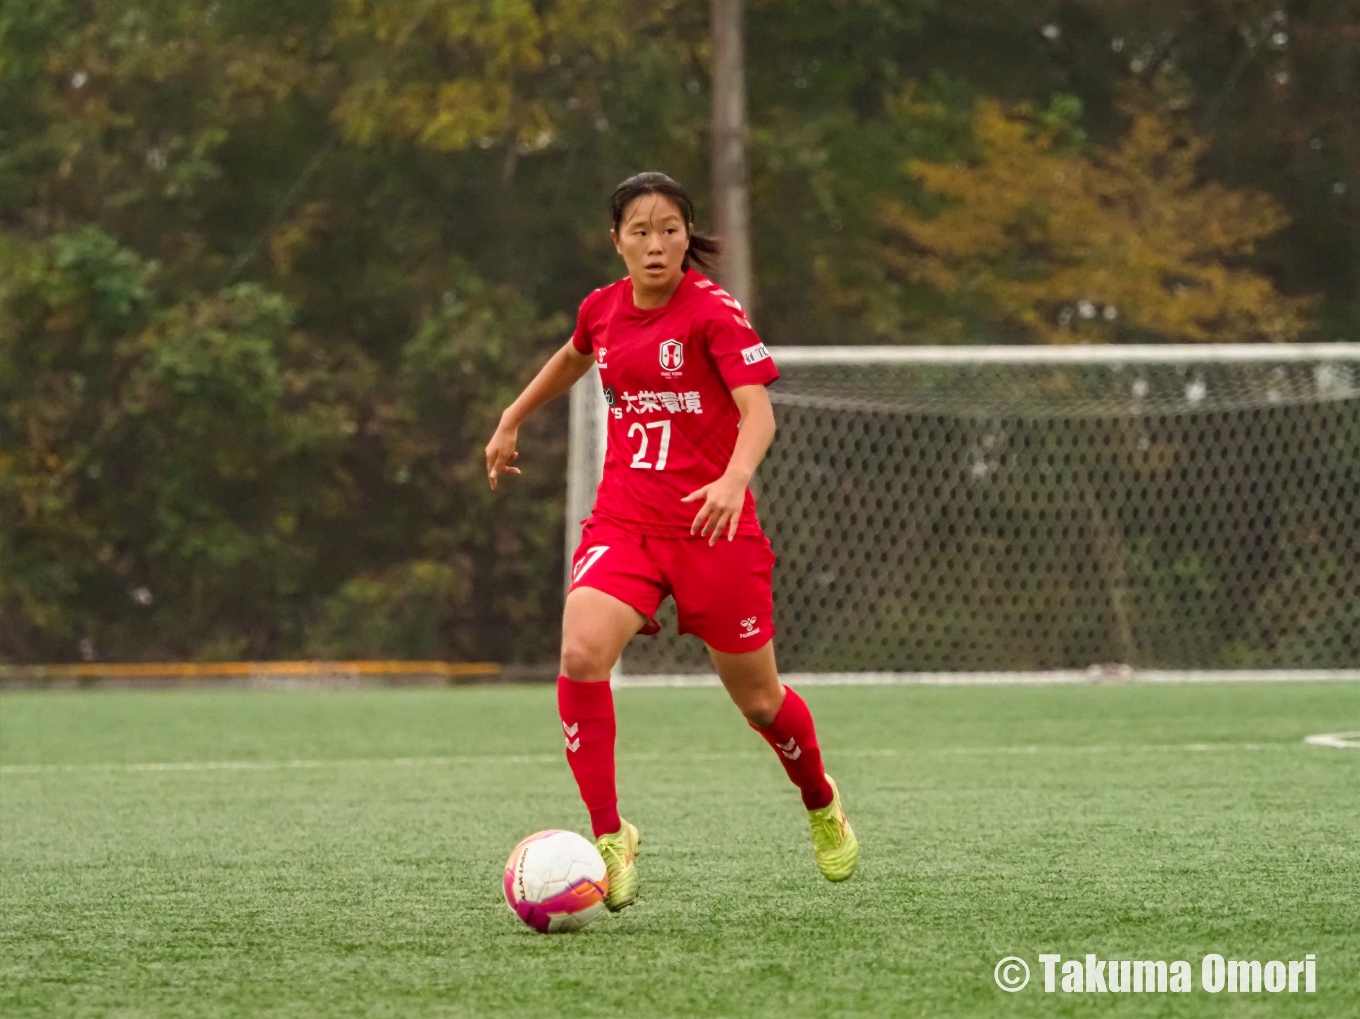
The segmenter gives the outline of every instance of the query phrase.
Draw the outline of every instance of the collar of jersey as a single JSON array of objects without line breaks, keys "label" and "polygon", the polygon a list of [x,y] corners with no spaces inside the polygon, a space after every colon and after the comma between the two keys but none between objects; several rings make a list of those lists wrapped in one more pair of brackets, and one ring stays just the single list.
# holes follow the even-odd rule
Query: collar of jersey
[{"label": "collar of jersey", "polygon": [[696,274],[694,268],[685,270],[678,286],[666,303],[656,308],[648,309],[640,309],[633,302],[630,276],[619,281],[624,284],[621,295],[621,304],[626,317],[644,320],[656,318],[679,306],[692,290]]}]

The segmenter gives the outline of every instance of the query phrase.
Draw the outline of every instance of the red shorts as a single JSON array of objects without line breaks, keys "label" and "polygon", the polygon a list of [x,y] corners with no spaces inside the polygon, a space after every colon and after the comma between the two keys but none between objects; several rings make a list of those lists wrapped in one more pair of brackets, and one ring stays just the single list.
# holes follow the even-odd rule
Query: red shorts
[{"label": "red shorts", "polygon": [[731,543],[722,537],[711,547],[707,537],[666,538],[635,535],[613,523],[593,517],[586,521],[573,564],[571,589],[591,587],[616,597],[648,617],[641,634],[654,634],[660,631],[654,615],[665,597],[673,595],[677,604],[679,633],[694,633],[710,647],[726,654],[757,650],[773,637],[771,574],[776,559],[767,538],[763,535],[738,535]]}]

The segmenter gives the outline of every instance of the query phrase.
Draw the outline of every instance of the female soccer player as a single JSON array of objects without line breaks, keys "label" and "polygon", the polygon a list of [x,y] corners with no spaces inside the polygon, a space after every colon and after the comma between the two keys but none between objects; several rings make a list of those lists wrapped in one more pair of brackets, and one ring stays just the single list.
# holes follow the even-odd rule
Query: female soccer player
[{"label": "female soccer player", "polygon": [[517,474],[516,431],[529,414],[568,389],[597,363],[608,410],[607,457],[592,516],[585,522],[564,610],[558,702],[569,760],[608,871],[607,907],[616,912],[636,900],[639,834],[618,812],[614,763],[615,721],[609,672],[632,636],[659,632],[654,613],[668,594],[676,598],[680,631],[700,636],[731,699],[775,751],[809,812],[815,857],[824,877],[835,882],[852,876],[859,849],[834,783],[824,772],[812,717],[803,699],[779,681],[773,646],[771,578],[775,557],[758,521],[748,484],[776,433],[766,386],[780,376],[738,302],[691,266],[706,267],[718,250],[716,241],[693,231],[693,203],[683,187],[663,173],[641,173],[621,183],[611,197],[612,239],[629,275],[585,297],[574,333],[505,412],[485,452],[491,488],[503,474]]}]

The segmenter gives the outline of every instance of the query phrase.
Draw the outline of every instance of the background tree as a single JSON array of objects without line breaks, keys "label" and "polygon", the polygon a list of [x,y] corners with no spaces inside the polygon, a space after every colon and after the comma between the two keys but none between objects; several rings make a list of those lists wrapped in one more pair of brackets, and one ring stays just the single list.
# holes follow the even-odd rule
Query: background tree
[{"label": "background tree", "polygon": [[[550,408],[524,437],[525,474],[492,501],[480,481],[480,449],[500,407],[565,336],[581,296],[619,274],[602,205],[615,183],[638,170],[661,168],[692,185],[709,228],[710,42],[707,6],[664,0],[474,4],[461,0],[159,0],[134,6],[107,0],[12,0],[0,15],[0,659],[396,654],[534,661],[552,656],[560,602],[564,407]],[[1098,338],[1240,335],[1354,338],[1360,330],[1360,153],[1355,0],[1307,4],[1078,0],[949,6],[933,0],[746,0],[750,183],[762,337],[777,343],[980,341],[1048,336],[1017,325],[1023,305],[1049,315],[1084,299],[1111,301],[1119,317],[1071,320]],[[1007,123],[1022,106],[1061,114],[1063,129],[1044,150],[1040,113],[1017,150],[1035,169],[1066,165],[1104,188],[1143,178],[1148,217],[1198,214],[1210,243],[1182,250],[1185,293],[1090,295],[1110,253],[1039,232],[1049,292],[973,301],[900,262],[908,236],[886,208],[923,230],[938,196],[916,170],[973,181],[989,108]],[[1148,167],[1159,127],[1173,124],[1191,148],[1169,152],[1193,184]],[[1061,208],[1113,231],[1131,214],[1091,210],[1086,190],[1069,192]],[[1188,197],[1215,195],[1210,223]],[[974,269],[1001,251],[977,249]]]},{"label": "background tree", "polygon": [[1042,116],[1025,107],[1010,111],[991,101],[978,103],[973,122],[973,156],[965,163],[908,162],[908,171],[923,184],[933,213],[893,199],[885,199],[883,217],[899,242],[883,246],[884,259],[912,279],[968,302],[983,301],[994,310],[998,330],[1015,332],[1017,339],[1053,343],[1139,341],[1194,342],[1286,341],[1296,339],[1306,326],[1306,302],[1281,296],[1268,278],[1244,264],[1260,241],[1288,224],[1280,204],[1258,192],[1230,189],[1202,177],[1198,167],[1207,145],[1196,135],[1157,112],[1134,112],[1128,131],[1113,150],[1090,150],[1069,117],[1080,108],[1075,102],[1059,102]]}]

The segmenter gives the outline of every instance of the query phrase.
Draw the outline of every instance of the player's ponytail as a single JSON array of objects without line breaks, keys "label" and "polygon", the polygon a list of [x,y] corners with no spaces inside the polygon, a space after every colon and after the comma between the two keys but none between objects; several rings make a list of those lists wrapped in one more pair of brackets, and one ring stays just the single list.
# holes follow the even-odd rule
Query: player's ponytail
[{"label": "player's ponytail", "polygon": [[715,265],[721,252],[721,244],[719,239],[713,236],[696,232],[691,228],[686,254],[682,267],[688,269],[691,263],[706,271],[711,271]]},{"label": "player's ponytail", "polygon": [[688,246],[681,268],[688,269],[692,264],[706,271],[714,267],[721,250],[720,242],[716,237],[698,232],[693,228],[694,204],[686,189],[671,177],[659,172],[643,172],[626,179],[614,191],[608,204],[614,229],[619,229],[625,212],[634,200],[646,194],[660,194],[672,201],[680,211],[689,232]]}]

